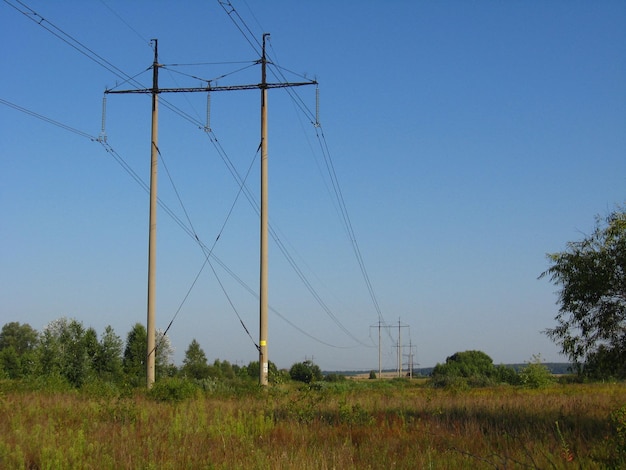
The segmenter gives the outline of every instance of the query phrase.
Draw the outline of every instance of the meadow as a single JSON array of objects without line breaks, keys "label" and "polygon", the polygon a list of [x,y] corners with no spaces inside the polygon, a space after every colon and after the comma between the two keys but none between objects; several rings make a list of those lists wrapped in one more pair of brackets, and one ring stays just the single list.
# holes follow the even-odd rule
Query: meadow
[{"label": "meadow", "polygon": [[305,384],[288,383],[263,389],[213,382],[191,389],[179,382],[151,393],[136,389],[122,390],[102,384],[88,385],[79,390],[49,387],[42,390],[14,381],[0,381],[0,469],[120,469],[349,469],[620,468],[626,461],[626,388],[621,384],[556,384],[540,389],[506,386],[471,389],[436,389],[418,380],[398,379]]}]

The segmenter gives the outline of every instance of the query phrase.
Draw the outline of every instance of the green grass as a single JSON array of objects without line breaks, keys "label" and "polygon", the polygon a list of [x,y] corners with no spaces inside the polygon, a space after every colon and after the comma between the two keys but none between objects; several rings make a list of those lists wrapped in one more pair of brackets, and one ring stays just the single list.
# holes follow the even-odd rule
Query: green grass
[{"label": "green grass", "polygon": [[132,393],[58,390],[49,392],[28,390],[9,382],[0,382],[0,469],[108,468],[173,469],[280,469],[529,468],[617,468],[624,462],[626,435],[626,388],[619,384],[580,384],[558,385],[538,390],[513,387],[499,387],[461,391],[435,389],[404,380],[389,381],[345,382],[307,386],[288,384],[265,390],[232,388],[199,390],[189,398],[165,400],[137,390]]}]

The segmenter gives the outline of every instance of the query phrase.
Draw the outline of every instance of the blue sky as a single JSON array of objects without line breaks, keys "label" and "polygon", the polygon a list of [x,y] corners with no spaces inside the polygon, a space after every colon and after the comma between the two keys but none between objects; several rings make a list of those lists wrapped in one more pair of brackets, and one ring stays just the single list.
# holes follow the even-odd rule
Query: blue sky
[{"label": "blue sky", "polygon": [[[96,137],[101,133],[103,90],[133,88],[41,26],[47,27],[70,42],[69,36],[148,88],[153,53],[148,40],[158,37],[161,87],[196,87],[202,82],[245,68],[216,82],[220,85],[259,83],[258,51],[247,40],[269,32],[268,54],[289,80],[318,79],[323,140],[285,90],[271,90],[269,101],[270,219],[282,242],[330,312],[326,312],[297,277],[274,242],[270,244],[270,303],[281,315],[270,313],[268,357],[281,368],[311,357],[326,370],[378,368],[377,325],[379,319],[339,215],[320,147],[327,148],[373,290],[388,328],[381,344],[383,367],[395,368],[398,320],[406,355],[411,343],[417,364],[431,367],[457,351],[480,348],[498,363],[524,362],[537,353],[550,362],[565,360],[541,331],[554,325],[556,288],[537,276],[547,267],[546,255],[591,232],[595,214],[605,214],[625,201],[626,143],[626,3],[615,1],[584,2],[332,1],[310,2],[231,0],[252,35],[246,38],[217,1],[159,2],[6,0],[0,4],[3,73],[0,109],[0,322],[21,321],[39,329],[60,316],[74,317],[101,333],[109,323],[123,339],[135,322],[146,323],[148,196],[99,143],[6,106],[6,101]],[[210,246],[224,225],[214,253],[249,286],[258,290],[258,218],[205,132],[162,105],[159,118],[160,198],[186,223],[185,210],[198,236]],[[196,337],[210,360],[218,358],[244,364],[259,357],[230,303],[258,342],[258,301],[216,264],[217,278],[209,268],[203,270],[169,330],[179,364],[190,341]],[[258,192],[259,91],[236,91],[211,94],[210,125],[226,155],[242,176],[253,165],[246,185],[255,196]],[[176,313],[205,259],[197,244],[161,209],[158,216],[157,327],[165,329]],[[150,101],[145,95],[108,95],[105,132],[110,145],[142,179],[149,180]],[[207,117],[205,93],[161,96],[201,124]],[[305,107],[316,112],[315,86],[295,90]],[[41,15],[24,15],[10,5]]]}]

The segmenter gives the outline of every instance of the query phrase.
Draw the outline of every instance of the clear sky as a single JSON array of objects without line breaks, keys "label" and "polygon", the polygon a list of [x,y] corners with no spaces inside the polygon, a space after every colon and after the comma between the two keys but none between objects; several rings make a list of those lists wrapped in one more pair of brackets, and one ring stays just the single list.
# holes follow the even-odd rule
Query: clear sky
[{"label": "clear sky", "polygon": [[[136,86],[115,75],[117,69],[149,88],[153,55],[149,40],[158,37],[161,87],[201,87],[203,78],[219,85],[254,84],[260,81],[258,40],[267,31],[269,58],[285,74],[268,81],[316,79],[319,83],[319,121],[317,132],[303,108],[316,114],[315,86],[269,91],[270,216],[272,227],[321,302],[317,302],[273,241],[270,245],[270,294],[269,358],[282,368],[311,357],[323,370],[378,369],[378,321],[385,320],[381,348],[384,368],[395,368],[399,321],[406,364],[410,344],[420,366],[433,366],[455,352],[470,349],[484,350],[497,363],[525,362],[538,353],[547,361],[565,360],[541,331],[554,325],[556,287],[536,277],[547,268],[546,252],[558,251],[592,230],[595,214],[605,215],[626,199],[626,1],[440,1],[232,1],[235,12],[216,1],[79,1],[7,0],[0,3],[1,60],[0,129],[0,323],[19,321],[40,330],[61,315],[77,319],[101,333],[109,323],[123,339],[134,323],[146,321],[148,194],[98,142],[14,109],[7,102],[95,137],[101,134],[103,93],[106,88],[131,89]],[[159,194],[164,203],[209,247],[220,234],[213,253],[253,291],[258,291],[258,217],[224,163],[225,158],[243,176],[252,168],[245,185],[258,200],[259,90],[212,93],[209,114],[206,93],[161,95],[163,99],[192,118],[187,119],[161,104],[159,120]],[[158,215],[157,326],[164,330],[175,316],[169,332],[179,364],[191,340],[196,337],[210,360],[218,358],[241,364],[258,359],[258,300],[218,264],[201,270],[205,258],[197,243],[161,208]],[[113,151],[145,182],[149,177],[150,141],[150,100],[148,95],[108,95],[105,132]],[[382,318],[375,307],[346,232],[327,171],[330,158]],[[217,145],[201,129],[208,115]],[[253,341],[242,328],[238,315],[251,333]]]}]

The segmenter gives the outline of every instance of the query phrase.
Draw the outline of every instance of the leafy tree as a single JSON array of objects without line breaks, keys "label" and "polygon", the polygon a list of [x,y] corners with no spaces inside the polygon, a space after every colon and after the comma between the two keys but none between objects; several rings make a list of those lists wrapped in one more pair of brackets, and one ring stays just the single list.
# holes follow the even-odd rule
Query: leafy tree
[{"label": "leafy tree", "polygon": [[21,324],[18,322],[11,322],[6,324],[5,324],[0,332],[0,351],[9,347],[13,347],[16,353],[21,356],[26,353],[34,350],[38,340],[38,333],[28,324]]},{"label": "leafy tree", "polygon": [[289,371],[289,374],[292,380],[301,381],[299,382],[309,383],[322,380],[323,379],[323,375],[320,368],[310,360],[306,360],[306,361],[293,364]]},{"label": "leafy tree", "polygon": [[[157,377],[172,377],[176,374],[177,369],[172,359],[174,353],[174,349],[171,344],[170,338],[161,330],[157,329],[155,333],[156,352],[155,363],[155,370]],[[147,343],[147,334],[146,336],[146,345]]]},{"label": "leafy tree", "polygon": [[105,329],[98,344],[96,353],[94,359],[94,368],[100,379],[107,381],[117,382],[121,379],[123,371],[122,354],[122,349],[123,343],[120,337],[114,332],[113,328],[109,325]]},{"label": "leafy tree", "polygon": [[136,323],[127,335],[123,358],[123,368],[124,372],[133,385],[137,386],[146,381],[146,366],[147,344],[147,332],[145,327],[141,323]]},{"label": "leafy tree", "polygon": [[548,254],[551,266],[538,277],[548,277],[551,282],[560,287],[558,294],[559,313],[555,317],[558,326],[544,330],[548,337],[553,340],[578,368],[578,372],[584,372],[585,363],[592,366],[590,372],[605,376],[626,377],[626,213],[624,208],[619,208],[603,219],[597,216],[594,231],[581,241],[569,242],[565,251]]},{"label": "leafy tree", "polygon": [[519,375],[514,367],[506,366],[501,364],[495,367],[495,382],[502,384],[519,385],[522,383]]},{"label": "leafy tree", "polygon": [[30,325],[17,322],[11,322],[4,325],[0,333],[0,374],[2,373],[9,378],[19,378],[28,375],[34,370],[35,358],[34,352],[37,345],[39,335]]},{"label": "leafy tree", "polygon": [[82,323],[74,319],[70,320],[64,317],[49,323],[44,329],[38,349],[40,372],[45,375],[59,375],[72,385],[79,388],[88,377],[92,369],[89,354],[95,333],[92,329],[88,335]]},{"label": "leafy tree", "polygon": [[445,386],[459,384],[474,386],[482,386],[487,385],[492,382],[496,376],[497,372],[492,360],[487,354],[481,351],[473,350],[458,352],[447,358],[445,364],[437,364],[432,373],[434,386]]},{"label": "leafy tree", "polygon": [[204,379],[209,377],[209,367],[205,353],[196,339],[193,339],[184,355],[183,364],[181,371],[184,376],[196,379]]},{"label": "leafy tree", "polygon": [[22,377],[22,369],[20,357],[13,346],[9,346],[0,350],[0,378],[5,378],[16,379]]},{"label": "leafy tree", "polygon": [[[274,384],[278,384],[283,383],[288,379],[282,371],[278,369],[276,365],[272,361],[268,361],[268,379],[269,383]],[[243,373],[244,369],[250,378],[257,380],[259,379],[260,371],[259,361],[252,361],[246,367],[241,369]]]},{"label": "leafy tree", "polygon": [[[127,376],[133,385],[137,386],[146,382],[147,334],[147,330],[142,324],[136,323],[127,336],[126,346],[124,350],[123,365],[124,372]],[[176,368],[172,362],[173,349],[168,336],[158,329],[155,333],[155,342],[156,346],[155,359],[155,372],[158,377],[174,376]]]},{"label": "leafy tree", "polygon": [[221,376],[228,379],[232,379],[235,377],[235,373],[232,365],[229,361],[225,360],[221,361],[221,364],[218,359],[217,361],[216,359],[215,363],[219,368],[221,372]]}]

